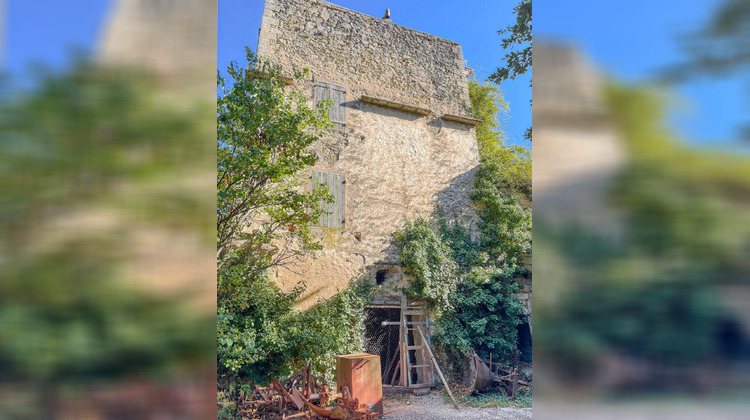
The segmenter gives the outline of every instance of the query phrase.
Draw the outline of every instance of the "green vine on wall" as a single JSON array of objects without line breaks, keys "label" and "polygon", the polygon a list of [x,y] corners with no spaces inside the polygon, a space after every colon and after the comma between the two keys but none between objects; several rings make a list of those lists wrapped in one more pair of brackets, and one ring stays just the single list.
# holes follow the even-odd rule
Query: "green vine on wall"
[{"label": "green vine on wall", "polygon": [[441,239],[430,226],[427,220],[420,218],[411,222],[407,222],[403,229],[394,232],[395,243],[401,250],[401,264],[406,268],[405,273],[408,277],[408,287],[403,291],[406,296],[414,299],[419,298],[423,299],[431,309],[442,310],[450,307],[449,296],[454,292],[458,280],[456,264],[452,258],[450,249]]}]

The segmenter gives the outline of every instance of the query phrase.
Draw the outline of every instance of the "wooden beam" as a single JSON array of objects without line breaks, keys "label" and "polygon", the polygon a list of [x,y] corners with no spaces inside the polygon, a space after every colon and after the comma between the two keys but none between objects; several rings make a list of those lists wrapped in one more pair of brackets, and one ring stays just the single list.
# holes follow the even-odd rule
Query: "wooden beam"
[{"label": "wooden beam", "polygon": [[[450,396],[456,409],[460,410],[454,397],[445,379],[429,346],[426,346],[427,350],[432,361],[441,379],[441,380]],[[427,343],[424,334],[422,333],[421,326],[417,326],[417,330],[419,333],[424,343]]]}]

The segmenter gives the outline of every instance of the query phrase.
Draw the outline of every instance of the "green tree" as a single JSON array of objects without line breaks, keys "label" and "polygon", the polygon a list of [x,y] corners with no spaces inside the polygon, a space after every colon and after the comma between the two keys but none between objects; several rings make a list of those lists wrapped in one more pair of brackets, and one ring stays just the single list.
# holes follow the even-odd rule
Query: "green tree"
[{"label": "green tree", "polygon": [[469,82],[469,91],[471,103],[472,116],[482,121],[476,128],[476,133],[480,156],[483,165],[494,164],[497,170],[492,170],[497,182],[503,185],[503,188],[511,192],[520,192],[530,199],[532,193],[531,170],[531,158],[528,148],[522,146],[505,144],[505,138],[498,116],[508,111],[508,107],[504,100],[499,87],[486,82],[480,83],[472,78]]},{"label": "green tree", "polygon": [[[489,78],[489,80],[498,84],[503,81],[509,79],[514,79],[519,75],[525,74],[528,69],[532,66],[532,48],[530,44],[532,39],[532,0],[521,0],[519,4],[513,9],[516,16],[516,23],[504,29],[497,32],[501,35],[509,35],[502,39],[502,47],[507,50],[511,50],[504,56],[505,67],[499,67]],[[514,50],[515,46],[523,47],[518,51]]]},{"label": "green tree", "polygon": [[[280,68],[256,57],[247,49],[248,66],[244,69],[233,63],[226,69],[232,83],[217,74],[217,89],[221,92],[217,102],[217,258],[217,375],[221,405],[231,406],[231,391],[251,382],[266,386],[271,379],[286,376],[310,361],[314,372],[332,381],[336,355],[363,351],[364,308],[368,300],[370,287],[355,281],[347,289],[305,311],[296,308],[297,301],[306,288],[299,283],[292,291],[284,292],[268,276],[268,268],[282,265],[294,257],[312,253],[320,247],[311,234],[311,226],[323,210],[318,203],[331,200],[325,188],[305,193],[299,173],[316,162],[317,156],[310,147],[328,126],[326,102],[313,109],[307,106],[308,98],[299,91],[284,86],[280,78]],[[307,71],[295,71],[295,81],[302,81],[307,75]]]},{"label": "green tree", "polygon": [[[280,68],[258,58],[247,48],[248,67],[242,69],[234,62],[226,70],[231,79],[231,85],[217,71],[217,89],[221,92],[217,100],[217,256],[220,266],[240,261],[249,262],[258,272],[319,248],[310,235],[310,221],[315,220],[322,210],[317,203],[330,199],[323,188],[303,193],[297,175],[299,171],[314,164],[318,158],[309,146],[318,139],[322,129],[329,127],[324,102],[314,109],[307,106],[308,98],[296,90],[286,91],[280,77]],[[307,71],[296,71],[295,80],[302,81]]]},{"label": "green tree", "polygon": [[[509,50],[504,57],[504,66],[497,69],[488,79],[492,82],[498,84],[508,79],[514,79],[519,75],[525,74],[528,69],[532,67],[532,0],[522,0],[514,9],[516,20],[515,24],[497,32],[501,35],[509,35],[502,39],[502,46],[505,50]],[[525,134],[525,139],[531,141],[532,137],[532,128],[528,128]],[[520,47],[520,50],[515,50],[516,46]]]},{"label": "green tree", "polygon": [[686,61],[674,66],[665,69],[664,75],[673,80],[681,80],[702,75],[712,75],[719,76],[747,69],[747,65],[750,61],[750,47],[747,42],[750,19],[750,3],[746,0],[723,0],[713,12],[702,27],[679,38],[678,43],[686,57]]},{"label": "green tree", "polygon": [[[745,78],[746,82],[750,82],[748,69],[750,65],[750,45],[747,41],[750,36],[750,1],[744,0],[724,0],[719,2],[704,24],[698,29],[682,35],[677,41],[677,45],[682,51],[684,59],[661,70],[658,78],[671,82],[684,82],[705,76],[714,77],[725,77],[735,75]],[[750,141],[750,122],[745,121],[738,133],[741,139]]]}]

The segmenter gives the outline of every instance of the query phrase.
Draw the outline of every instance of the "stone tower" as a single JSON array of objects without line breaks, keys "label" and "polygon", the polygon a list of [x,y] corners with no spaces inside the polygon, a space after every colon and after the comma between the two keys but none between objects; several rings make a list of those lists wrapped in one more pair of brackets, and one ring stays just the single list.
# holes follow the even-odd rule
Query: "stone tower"
[{"label": "stone tower", "polygon": [[620,235],[621,223],[616,210],[607,203],[607,195],[612,181],[626,162],[625,148],[606,114],[602,96],[602,78],[580,51],[570,46],[548,43],[534,42],[534,89],[533,117],[534,121],[533,182],[535,204],[534,223],[542,222],[554,227],[575,224],[582,224],[593,228],[600,234],[614,238]]},{"label": "stone tower", "polygon": [[325,182],[336,199],[329,209],[330,215],[321,219],[315,229],[325,248],[314,258],[309,258],[273,274],[282,287],[291,288],[300,280],[306,281],[308,290],[301,303],[304,308],[345,288],[349,281],[363,273],[374,283],[384,287],[402,281],[398,252],[392,244],[391,234],[409,220],[433,215],[438,206],[450,217],[454,215],[467,223],[475,217],[469,196],[479,158],[474,126],[479,122],[469,117],[469,98],[466,72],[461,46],[457,43],[395,24],[388,18],[376,18],[323,1],[311,0],[266,0],[257,50],[258,55],[282,66],[287,74],[294,67],[310,69],[312,80],[292,87],[307,93],[312,103],[329,97],[334,101],[329,118],[336,124],[315,147],[320,160],[304,175],[310,179],[309,184]]}]

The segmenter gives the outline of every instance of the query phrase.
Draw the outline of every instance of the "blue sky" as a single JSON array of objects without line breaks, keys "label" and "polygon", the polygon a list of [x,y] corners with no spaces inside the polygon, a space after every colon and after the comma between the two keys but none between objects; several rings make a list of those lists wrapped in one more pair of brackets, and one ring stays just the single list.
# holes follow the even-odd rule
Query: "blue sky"
[{"label": "blue sky", "polygon": [[[513,9],[518,1],[503,0],[497,1],[479,0],[451,1],[417,0],[402,1],[386,0],[335,0],[331,2],[378,18],[383,16],[386,8],[391,9],[391,18],[394,23],[425,32],[460,43],[468,66],[473,68],[478,80],[485,80],[501,63],[504,53],[500,45],[502,37],[496,33],[514,21]],[[246,45],[255,51],[263,10],[263,0],[219,0],[218,19],[218,66],[223,69],[231,61],[244,62]],[[510,115],[505,122],[509,142],[526,145],[531,144],[523,140],[523,133],[531,124],[531,89],[529,85],[530,73],[512,81],[504,82],[501,87],[506,100],[510,105]]]},{"label": "blue sky", "polygon": [[[534,10],[534,36],[566,41],[583,49],[595,65],[607,75],[629,82],[645,81],[654,76],[656,70],[668,64],[679,62],[681,57],[676,41],[678,36],[698,29],[719,1],[674,1],[632,0],[627,2],[579,0],[567,0],[563,2],[555,1],[536,2]],[[697,79],[678,87],[671,93],[675,98],[670,121],[673,128],[684,140],[703,145],[726,145],[737,138],[737,128],[740,123],[749,119],[750,103],[747,98],[747,86],[737,76],[721,80],[709,79]]]},{"label": "blue sky", "polygon": [[[718,2],[714,1],[667,2],[636,0],[624,2],[582,0],[548,1],[535,3],[534,14],[535,36],[544,36],[569,41],[582,47],[598,67],[608,74],[627,81],[647,80],[656,68],[679,59],[675,40],[677,35],[696,28]],[[20,82],[29,63],[35,62],[58,68],[65,64],[74,48],[90,52],[95,48],[113,0],[5,0],[2,65]],[[500,63],[503,52],[497,31],[512,22],[515,0],[467,0],[462,2],[417,0],[395,2],[391,0],[336,0],[337,4],[378,17],[390,7],[393,22],[462,43],[466,64],[474,68],[479,80],[486,78]],[[680,87],[675,93],[687,101],[678,103],[672,115],[673,126],[685,139],[702,144],[722,144],[736,137],[736,128],[750,113],[746,84],[735,77],[724,80],[700,79]],[[255,48],[264,0],[219,0],[218,64],[222,68],[231,60],[243,60],[245,44]],[[521,141],[522,133],[531,123],[529,77],[504,83],[502,88],[512,110],[507,125],[511,141]]]},{"label": "blue sky", "polygon": [[[71,51],[93,52],[103,31],[109,9],[114,4],[114,0],[5,0],[4,46],[2,64],[18,84],[30,80],[25,73],[30,63],[40,63],[55,69],[63,68],[69,61]],[[512,10],[517,1],[466,0],[462,2],[426,0],[395,1],[391,0],[335,0],[336,4],[381,18],[386,8],[390,8],[395,23],[461,43],[466,63],[474,69],[478,79],[483,80],[500,65],[503,52],[497,31],[513,22]],[[244,46],[248,45],[254,50],[257,44],[257,37],[262,15],[264,0],[219,0],[218,65],[223,69],[230,60],[244,61]],[[505,120],[509,141],[528,145],[523,139],[523,132],[531,123],[529,74],[514,81],[505,82],[502,87],[505,97],[511,108],[510,116]]]},{"label": "blue sky", "polygon": [[85,53],[90,53],[96,48],[100,33],[103,29],[109,9],[114,2],[110,0],[73,0],[69,1],[51,0],[4,0],[4,13],[0,14],[5,20],[0,28],[5,31],[1,38],[4,44],[2,48],[2,64],[18,83],[28,81],[23,74],[31,63],[42,64],[53,69],[59,69],[69,63],[71,53],[75,50]]}]

